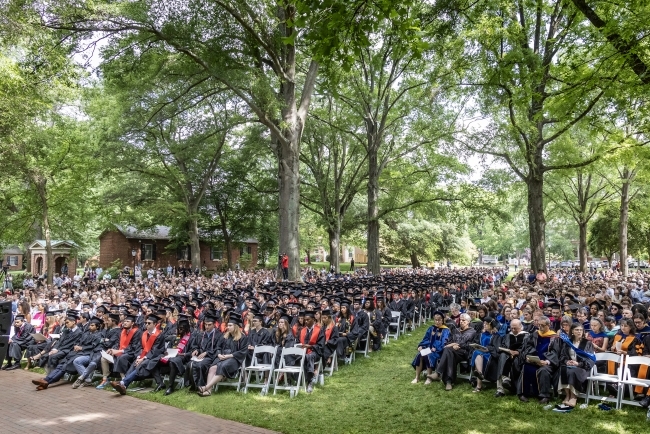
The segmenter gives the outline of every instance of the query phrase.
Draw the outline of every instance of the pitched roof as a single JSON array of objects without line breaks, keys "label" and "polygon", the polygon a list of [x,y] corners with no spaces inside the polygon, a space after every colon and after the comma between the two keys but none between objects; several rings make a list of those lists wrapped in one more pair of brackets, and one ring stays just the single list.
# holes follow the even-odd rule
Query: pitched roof
[{"label": "pitched roof", "polygon": [[[67,245],[74,248],[80,247],[74,242],[69,240],[51,240],[52,248],[63,247]],[[35,240],[29,247],[29,249],[38,248],[46,248],[46,240]]]},{"label": "pitched roof", "polygon": [[157,225],[152,228],[144,230],[139,230],[132,226],[122,226],[116,225],[116,228],[128,239],[151,239],[168,240],[171,238],[169,234],[170,227]]},{"label": "pitched roof", "polygon": [[[157,225],[151,228],[143,230],[139,230],[132,226],[124,226],[116,225],[116,228],[128,239],[162,240],[171,240],[170,232],[171,228],[167,226]],[[258,244],[257,240],[253,238],[248,238],[238,242],[246,244]],[[208,236],[210,234],[202,233],[201,238]]]},{"label": "pitched roof", "polygon": [[23,251],[17,246],[7,246],[6,248],[2,250],[2,254],[5,255],[14,255],[23,254]]}]

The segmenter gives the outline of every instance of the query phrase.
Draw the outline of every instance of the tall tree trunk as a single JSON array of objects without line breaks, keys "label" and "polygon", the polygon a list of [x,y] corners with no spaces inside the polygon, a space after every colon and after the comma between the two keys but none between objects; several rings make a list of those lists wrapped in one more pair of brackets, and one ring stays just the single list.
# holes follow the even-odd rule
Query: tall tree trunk
[{"label": "tall tree trunk", "polygon": [[580,267],[580,271],[585,272],[587,271],[588,248],[587,245],[587,222],[579,222],[578,226],[579,228],[579,253]]},{"label": "tall tree trunk", "polygon": [[368,197],[368,216],[367,239],[368,261],[367,267],[369,272],[376,276],[380,274],[379,241],[378,199],[379,189],[379,168],[377,152],[372,150],[374,146],[369,153],[368,158],[369,167],[367,193]]},{"label": "tall tree trunk", "polygon": [[288,143],[279,145],[279,224],[280,228],[279,241],[280,254],[287,253],[289,260],[289,281],[295,281],[300,279],[299,248],[299,201],[300,197],[299,188],[299,144],[298,135],[288,136]]},{"label": "tall tree trunk", "polygon": [[410,254],[410,258],[411,262],[413,268],[416,269],[421,267],[421,264],[415,252],[413,252]]},{"label": "tall tree trunk", "polygon": [[198,267],[200,270],[202,266],[200,254],[200,245],[198,223],[198,211],[195,207],[194,209],[188,209],[189,213],[190,222],[189,223],[189,229],[190,249],[192,268]]},{"label": "tall tree trunk", "polygon": [[46,185],[47,181],[44,177],[35,174],[31,176],[36,187],[41,205],[41,210],[42,226],[45,237],[46,247],[46,260],[47,284],[52,286],[55,269],[51,239],[51,233],[49,221],[49,209],[47,197],[47,189]]},{"label": "tall tree trunk", "polygon": [[545,253],[545,223],[543,200],[543,174],[532,176],[527,180],[528,194],[529,234],[531,253],[531,267],[537,274],[537,272],[546,270]]},{"label": "tall tree trunk", "polygon": [[329,246],[329,252],[330,260],[329,258],[330,267],[334,267],[335,272],[338,273],[340,272],[340,227],[338,228],[332,228],[328,230]]},{"label": "tall tree trunk", "polygon": [[629,206],[629,191],[631,179],[630,169],[624,167],[623,172],[623,183],[621,189],[620,216],[619,225],[619,257],[620,270],[623,276],[627,278],[628,270],[627,264],[628,230]]},{"label": "tall tree trunk", "polygon": [[308,265],[311,265],[311,262],[310,249],[305,249],[305,250],[307,261],[306,261]]}]

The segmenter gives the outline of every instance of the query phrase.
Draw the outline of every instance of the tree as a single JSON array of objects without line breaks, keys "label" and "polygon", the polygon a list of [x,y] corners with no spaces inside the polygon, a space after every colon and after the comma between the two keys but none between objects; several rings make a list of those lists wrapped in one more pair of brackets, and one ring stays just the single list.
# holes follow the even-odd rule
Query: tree
[{"label": "tree", "polygon": [[650,9],[645,1],[627,1],[622,2],[600,1],[594,2],[598,11],[585,0],[572,0],[573,3],[606,40],[623,58],[644,85],[650,84],[650,61],[646,56],[647,48],[642,41],[649,35],[647,25],[650,18]]},{"label": "tree", "polygon": [[588,247],[596,255],[606,256],[610,264],[611,264],[614,253],[618,252],[619,244],[619,215],[616,209],[612,207],[608,207],[594,220],[589,230]]},{"label": "tree", "polygon": [[[301,161],[306,172],[302,179],[302,188],[301,201],[303,206],[311,212],[319,216],[327,232],[329,243],[329,262],[336,272],[340,271],[340,256],[342,228],[349,208],[360,191],[367,176],[366,151],[353,134],[355,127],[351,122],[352,117],[348,108],[330,95],[315,98],[315,105],[310,116],[312,120],[305,131],[301,153]],[[303,246],[303,250],[309,250],[313,244]],[[303,227],[301,222],[301,240],[305,239],[302,231]]]},{"label": "tree", "polygon": [[545,253],[544,178],[546,174],[555,170],[568,170],[586,166],[619,148],[620,144],[615,141],[609,143],[589,157],[575,151],[565,137],[578,124],[601,109],[605,100],[613,95],[611,85],[626,66],[607,56],[594,56],[589,49],[589,35],[581,24],[577,10],[563,0],[543,0],[533,3],[505,4],[499,3],[480,3],[485,9],[477,7],[475,17],[465,35],[479,48],[473,52],[474,74],[464,79],[462,84],[478,91],[481,112],[490,120],[486,127],[469,128],[458,140],[469,150],[495,156],[505,162],[527,186],[527,203],[532,269],[545,270]]},{"label": "tree", "polygon": [[[558,207],[564,215],[570,215],[577,225],[579,233],[579,240],[578,251],[581,271],[586,273],[588,256],[587,235],[588,224],[601,208],[608,205],[614,195],[614,191],[610,187],[606,179],[599,175],[595,163],[587,167],[579,167],[571,170],[557,171],[548,178],[546,195],[554,205]],[[571,136],[580,142],[575,147],[583,149],[590,149],[588,138],[582,137],[574,132]]]}]

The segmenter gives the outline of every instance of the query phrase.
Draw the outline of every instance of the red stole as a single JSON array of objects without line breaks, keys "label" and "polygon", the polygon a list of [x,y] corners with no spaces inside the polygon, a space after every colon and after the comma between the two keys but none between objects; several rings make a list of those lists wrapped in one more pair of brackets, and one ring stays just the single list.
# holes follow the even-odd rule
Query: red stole
[{"label": "red stole", "polygon": [[334,324],[332,323],[330,323],[326,329],[325,332],[325,340],[328,341],[330,340],[331,335],[334,328]]},{"label": "red stole", "polygon": [[155,328],[153,333],[149,333],[148,331],[145,331],[142,336],[142,351],[139,358],[143,358],[151,349],[157,337],[160,333],[160,330],[157,328]]},{"label": "red stole", "polygon": [[127,331],[126,329],[122,329],[120,339],[120,345],[119,350],[121,351],[127,348],[129,345],[132,339],[133,335],[137,332],[137,328],[135,327],[131,327],[131,329]]},{"label": "red stole", "polygon": [[[307,344],[313,346],[317,343],[318,337],[320,333],[321,329],[319,325],[315,324],[312,329],[312,334],[309,340],[309,342],[305,342],[306,334],[308,329],[305,326],[300,332],[300,343],[304,345]],[[307,354],[311,353],[313,349],[307,349]]]}]

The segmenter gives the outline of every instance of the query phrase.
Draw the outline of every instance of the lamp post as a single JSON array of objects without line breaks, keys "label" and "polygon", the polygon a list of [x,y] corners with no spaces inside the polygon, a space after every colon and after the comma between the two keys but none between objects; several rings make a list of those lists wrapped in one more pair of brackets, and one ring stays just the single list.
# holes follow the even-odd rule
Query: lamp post
[{"label": "lamp post", "polygon": [[131,255],[132,253],[133,263],[133,278],[135,282],[135,261],[137,252],[135,248],[132,248]]}]

